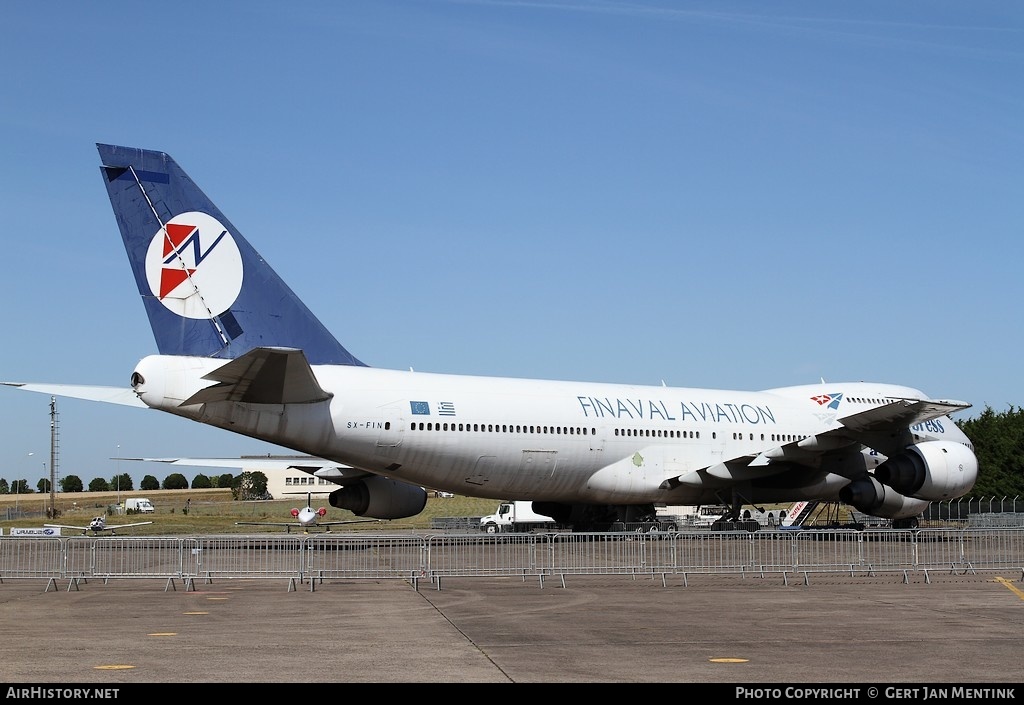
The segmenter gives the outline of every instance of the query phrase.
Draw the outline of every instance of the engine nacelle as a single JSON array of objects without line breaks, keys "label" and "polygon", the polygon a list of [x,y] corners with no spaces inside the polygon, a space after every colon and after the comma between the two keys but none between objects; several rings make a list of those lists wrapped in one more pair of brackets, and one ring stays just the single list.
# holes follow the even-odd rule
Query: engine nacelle
[{"label": "engine nacelle", "polygon": [[885,486],[873,477],[867,476],[850,483],[839,491],[840,500],[862,512],[874,516],[898,520],[916,517],[923,513],[930,503],[928,500],[916,499],[904,496]]},{"label": "engine nacelle", "polygon": [[955,499],[968,493],[973,487],[977,478],[978,468],[977,458],[969,448],[960,443],[948,441],[929,441],[907,447],[904,453],[891,457],[876,468],[874,477],[903,495],[933,501]]},{"label": "engine nacelle", "polygon": [[349,510],[358,516],[382,519],[398,519],[417,515],[424,510],[428,494],[422,487],[380,476],[372,476],[362,480],[349,484],[329,494],[329,504],[336,508]]}]

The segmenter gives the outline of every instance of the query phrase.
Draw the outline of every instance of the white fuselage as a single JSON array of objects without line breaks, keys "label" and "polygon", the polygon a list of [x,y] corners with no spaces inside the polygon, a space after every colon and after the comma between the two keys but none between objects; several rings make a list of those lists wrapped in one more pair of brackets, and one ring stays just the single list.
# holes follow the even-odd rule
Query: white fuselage
[{"label": "white fuselage", "polygon": [[[838,419],[900,398],[927,398],[918,390],[895,385],[863,383],[799,386],[759,392],[465,376],[349,366],[316,366],[312,368],[321,387],[334,395],[329,400],[307,404],[261,405],[224,402],[180,406],[181,402],[211,383],[201,378],[225,363],[219,359],[153,355],[141,361],[136,371],[144,381],[135,390],[146,405],[408,483],[481,497],[582,502],[666,502],[670,504],[695,504],[713,501],[716,480],[725,486],[744,479],[734,466],[719,465],[725,460],[756,456],[796,440],[839,427]],[[779,501],[828,497],[850,480],[825,471],[800,490],[787,490]],[[925,437],[969,442],[956,425],[945,417],[920,430]],[[825,408],[813,397],[842,388],[842,408]],[[762,466],[755,470],[762,475],[772,472]]]}]

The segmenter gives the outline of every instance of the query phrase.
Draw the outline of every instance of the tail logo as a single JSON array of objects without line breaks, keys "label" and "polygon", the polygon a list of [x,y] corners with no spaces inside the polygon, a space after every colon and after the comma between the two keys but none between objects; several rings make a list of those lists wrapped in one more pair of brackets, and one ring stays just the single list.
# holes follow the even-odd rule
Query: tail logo
[{"label": "tail logo", "polygon": [[146,274],[151,292],[168,309],[179,316],[192,319],[206,319],[211,315],[220,315],[229,309],[241,292],[243,269],[240,252],[231,234],[218,220],[206,214],[192,211],[177,215],[155,234],[151,241],[146,258]]}]

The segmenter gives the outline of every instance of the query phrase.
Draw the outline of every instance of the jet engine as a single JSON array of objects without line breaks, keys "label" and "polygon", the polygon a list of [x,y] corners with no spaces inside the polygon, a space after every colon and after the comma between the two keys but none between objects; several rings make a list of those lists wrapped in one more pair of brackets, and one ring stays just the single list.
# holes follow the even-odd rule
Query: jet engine
[{"label": "jet engine", "polygon": [[977,458],[971,450],[961,443],[946,441],[929,441],[907,447],[903,453],[889,458],[875,469],[874,476],[880,482],[891,487],[900,494],[925,500],[938,501],[958,498],[969,492],[973,487],[977,478],[978,468]]},{"label": "jet engine", "polygon": [[839,490],[839,497],[841,501],[852,506],[859,511],[874,516],[897,520],[915,517],[923,513],[930,502],[926,500],[907,497],[882,484],[872,476],[868,475],[850,483]]},{"label": "jet engine", "polygon": [[380,476],[373,476],[347,485],[329,494],[330,506],[351,511],[357,516],[381,519],[396,519],[414,516],[423,511],[427,498],[426,492],[422,487]]}]

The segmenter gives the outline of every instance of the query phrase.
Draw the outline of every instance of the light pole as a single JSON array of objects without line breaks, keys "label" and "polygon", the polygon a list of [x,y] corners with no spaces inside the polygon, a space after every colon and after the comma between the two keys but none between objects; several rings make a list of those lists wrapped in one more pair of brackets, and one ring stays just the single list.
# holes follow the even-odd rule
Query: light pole
[{"label": "light pole", "polygon": [[116,457],[116,478],[115,480],[116,484],[118,512],[120,512],[120,502],[119,485],[120,477],[119,466],[120,446],[118,443],[117,447]]},{"label": "light pole", "polygon": [[[17,514],[18,508],[18,503],[20,496],[20,484],[21,484],[19,480],[15,480],[16,496],[16,503],[15,510]],[[34,456],[34,452],[29,452],[28,457]],[[44,477],[45,475],[45,467],[44,469]]]}]

